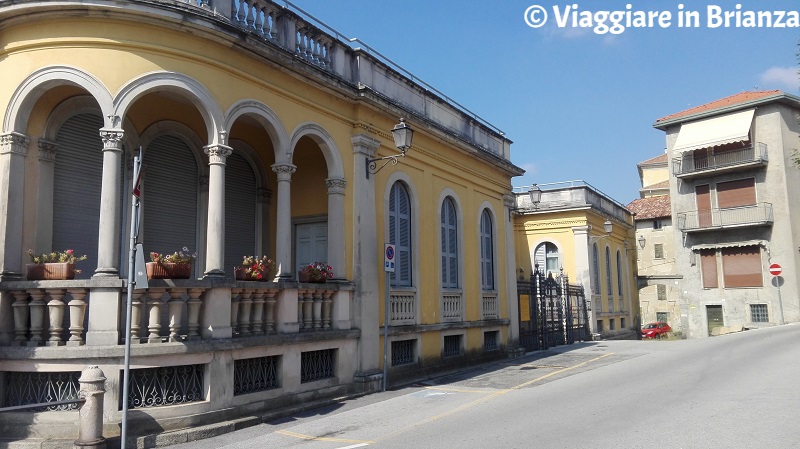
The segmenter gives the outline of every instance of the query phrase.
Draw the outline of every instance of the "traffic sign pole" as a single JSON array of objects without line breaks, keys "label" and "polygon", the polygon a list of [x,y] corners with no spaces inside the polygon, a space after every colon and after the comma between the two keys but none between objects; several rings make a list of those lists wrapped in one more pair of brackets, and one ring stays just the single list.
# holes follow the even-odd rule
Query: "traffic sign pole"
[{"label": "traffic sign pole", "polygon": [[390,274],[395,272],[395,246],[392,244],[385,244],[385,258],[384,262],[385,280],[385,305],[384,328],[384,350],[383,373],[383,391],[386,391],[388,382],[388,364],[389,360],[388,353],[389,346],[388,342],[389,324],[389,318],[390,278]]},{"label": "traffic sign pole", "polygon": [[778,263],[774,263],[769,266],[769,272],[774,276],[773,280],[777,290],[778,302],[780,313],[780,323],[781,325],[785,324],[784,314],[781,295],[780,288],[781,283],[782,279],[780,275],[782,272],[782,268]]}]

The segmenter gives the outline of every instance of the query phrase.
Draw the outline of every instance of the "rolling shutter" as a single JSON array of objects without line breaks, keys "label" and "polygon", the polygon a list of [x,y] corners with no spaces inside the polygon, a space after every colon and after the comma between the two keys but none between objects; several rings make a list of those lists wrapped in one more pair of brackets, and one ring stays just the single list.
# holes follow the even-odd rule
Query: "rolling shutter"
[{"label": "rolling shutter", "polygon": [[718,278],[716,256],[716,250],[712,249],[704,249],[700,251],[701,265],[703,288],[718,288]]},{"label": "rolling shutter", "polygon": [[729,208],[752,205],[756,204],[756,199],[754,178],[747,178],[738,180],[725,182],[720,182],[716,184],[718,205],[719,209]]},{"label": "rolling shutter", "polygon": [[[173,136],[160,136],[153,141],[146,150],[143,159],[144,168],[142,184],[142,229],[141,233],[146,254],[153,251],[161,253],[172,253],[186,247],[193,253],[199,250],[197,243],[197,224],[198,172],[197,163],[190,148],[181,140]],[[202,270],[195,262],[193,275],[198,277]]]},{"label": "rolling shutter", "polygon": [[748,247],[739,247],[721,248],[723,271],[724,286],[727,288],[746,287],[763,287],[763,277],[762,273],[760,249],[757,245]]},{"label": "rolling shutter", "polygon": [[252,168],[246,159],[235,152],[226,159],[225,176],[226,181],[225,190],[225,254],[224,269],[227,274],[232,275],[234,267],[241,265],[243,256],[249,255],[262,256],[256,248],[256,180]]},{"label": "rolling shutter", "polygon": [[89,114],[81,114],[68,119],[61,128],[56,138],[59,145],[54,167],[53,194],[53,219],[52,250],[61,251],[72,249],[79,255],[88,255],[87,260],[78,263],[76,267],[82,271],[75,276],[84,279],[92,276],[97,266],[98,235],[103,158],[103,144],[98,131],[103,127],[103,120],[99,115]]}]

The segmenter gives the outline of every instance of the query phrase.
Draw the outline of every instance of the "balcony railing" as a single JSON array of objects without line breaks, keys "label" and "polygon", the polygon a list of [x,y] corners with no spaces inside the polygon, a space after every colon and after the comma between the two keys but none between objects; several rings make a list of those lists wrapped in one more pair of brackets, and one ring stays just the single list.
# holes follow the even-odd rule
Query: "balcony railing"
[{"label": "balcony railing", "polygon": [[706,211],[693,211],[677,213],[677,222],[679,230],[687,232],[711,230],[729,227],[754,226],[771,225],[773,222],[773,209],[771,203],[759,203],[754,205],[731,208],[719,209],[713,209]]},{"label": "balcony railing", "polygon": [[687,152],[681,157],[673,158],[673,171],[676,176],[684,178],[702,174],[712,171],[732,171],[743,168],[767,164],[768,158],[767,145],[759,142],[748,147],[740,149],[708,154],[704,150],[693,152]]}]

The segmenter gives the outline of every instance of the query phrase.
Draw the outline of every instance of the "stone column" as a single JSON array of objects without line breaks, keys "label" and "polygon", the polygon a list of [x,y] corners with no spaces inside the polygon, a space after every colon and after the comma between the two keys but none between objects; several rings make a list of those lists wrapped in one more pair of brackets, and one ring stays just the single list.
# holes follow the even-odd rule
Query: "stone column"
[{"label": "stone column", "polygon": [[97,267],[94,276],[119,276],[119,248],[121,209],[120,200],[122,141],[125,132],[120,129],[101,129],[100,133],[103,143],[103,167],[100,208],[100,217],[98,231],[98,252]]},{"label": "stone column", "polygon": [[276,230],[277,234],[276,243],[276,254],[277,276],[284,279],[291,278],[293,274],[291,251],[292,245],[291,218],[291,176],[296,170],[296,166],[291,164],[276,164],[272,166],[272,170],[277,174],[278,186],[278,204]]},{"label": "stone column", "polygon": [[[505,235],[505,251],[506,256],[505,267],[505,276],[507,296],[507,316],[510,321],[508,340],[510,342],[518,342],[519,338],[519,304],[517,292],[515,238],[513,216],[511,213],[511,209],[516,207],[516,200],[513,194],[509,193],[504,195],[503,199],[504,205],[503,216],[505,223],[504,229]],[[498,300],[498,308],[499,318],[503,317],[501,306]]]},{"label": "stone column", "polygon": [[383,303],[383,286],[378,283],[378,258],[375,189],[374,178],[367,179],[365,170],[366,160],[373,157],[380,145],[379,141],[366,134],[359,134],[352,137],[354,157],[354,220],[354,263],[353,280],[355,284],[353,307],[354,326],[362,331],[358,345],[358,358],[355,378],[355,382],[363,384],[362,389],[369,391],[379,386],[379,381],[382,377],[380,366],[379,346],[381,342],[379,333],[380,309],[379,304]]},{"label": "stone column", "polygon": [[346,180],[342,178],[330,178],[325,180],[328,190],[328,214],[327,233],[328,237],[327,246],[328,263],[333,269],[334,276],[333,280],[346,280],[345,251],[344,243],[345,241],[344,208]]},{"label": "stone column", "polygon": [[36,208],[36,230],[35,247],[34,252],[39,253],[50,252],[52,247],[52,228],[53,206],[54,184],[54,168],[58,148],[57,144],[40,138],[38,142],[39,153],[38,157],[39,161],[39,178]]},{"label": "stone column", "polygon": [[204,277],[221,277],[225,276],[224,267],[225,215],[225,167],[226,159],[232,152],[232,148],[222,145],[213,145],[205,147],[205,152],[209,157],[209,183],[208,206],[208,220],[206,240],[206,259]]},{"label": "stone column", "polygon": [[[574,276],[574,282],[583,286],[586,298],[593,298],[592,277],[591,273],[592,267],[592,248],[589,242],[589,231],[590,227],[588,226],[580,226],[572,228],[574,239],[574,245],[575,251],[574,256],[576,272]],[[595,330],[594,311],[589,311],[587,317],[591,331]],[[591,308],[594,310],[601,306],[593,303]]]},{"label": "stone column", "polygon": [[19,279],[25,275],[21,272],[22,256],[22,249],[21,245],[23,228],[24,163],[29,142],[29,138],[22,134],[15,132],[0,135],[0,281]]}]

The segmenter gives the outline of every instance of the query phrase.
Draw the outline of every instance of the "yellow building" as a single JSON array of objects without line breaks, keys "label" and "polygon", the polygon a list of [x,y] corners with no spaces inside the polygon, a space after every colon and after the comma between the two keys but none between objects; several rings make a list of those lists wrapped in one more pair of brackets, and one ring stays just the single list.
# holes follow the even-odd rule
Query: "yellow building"
[{"label": "yellow building", "polygon": [[[571,283],[583,286],[586,297],[590,302],[588,321],[593,332],[605,337],[639,335],[639,310],[636,280],[636,260],[633,215],[623,206],[584,181],[564,182],[514,188],[516,207],[513,216],[518,274],[526,275],[535,267],[557,276],[563,271]],[[540,198],[529,194],[530,190],[540,190]]]},{"label": "yellow building", "polygon": [[[95,364],[105,373],[104,436],[117,437],[121,420],[123,347],[131,341],[130,407],[136,435],[155,433],[253,415],[266,408],[380,388],[385,370],[392,382],[408,375],[503,356],[503,348],[515,345],[516,289],[510,211],[511,178],[524,172],[510,162],[510,142],[501,131],[366,48],[356,48],[313,19],[268,0],[41,2],[0,2],[0,124],[0,386],[0,407],[75,397],[80,370]],[[151,279],[147,288],[132,291],[130,334],[125,325],[135,159],[142,148],[140,241],[145,253],[197,252],[189,279]],[[75,410],[18,413],[3,416],[0,435],[74,440]],[[88,256],[75,280],[27,280],[28,249],[38,254],[70,249]],[[234,269],[247,256],[270,256],[276,267],[266,280],[233,280]],[[302,268],[318,260],[331,267],[334,277],[323,284],[297,282]],[[384,243],[397,245],[387,311],[384,307]],[[401,116],[414,132],[411,147],[393,142],[392,131]],[[383,316],[389,318],[388,365],[384,366]],[[66,385],[55,398],[47,394],[55,384]],[[154,379],[166,379],[167,390],[155,389]]]}]

